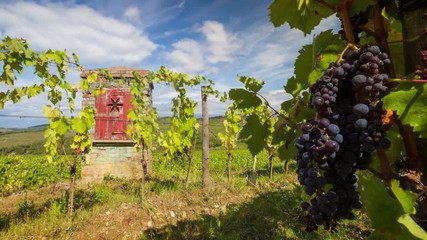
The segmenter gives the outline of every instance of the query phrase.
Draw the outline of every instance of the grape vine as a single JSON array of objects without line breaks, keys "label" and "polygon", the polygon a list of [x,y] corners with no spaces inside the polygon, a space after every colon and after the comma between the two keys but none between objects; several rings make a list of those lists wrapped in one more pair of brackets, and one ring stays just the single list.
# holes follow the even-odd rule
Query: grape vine
[{"label": "grape vine", "polygon": [[235,108],[235,104],[230,104],[228,109],[226,112],[226,118],[223,123],[224,125],[224,133],[220,132],[218,136],[222,144],[226,150],[227,156],[227,163],[226,168],[228,185],[230,186],[231,182],[231,170],[232,150],[237,147],[237,141],[239,133],[242,127],[242,118]]},{"label": "grape vine", "polygon": [[136,150],[141,152],[141,201],[145,199],[144,190],[146,170],[149,154],[152,148],[152,143],[156,138],[159,127],[157,121],[157,113],[151,104],[151,100],[146,99],[151,97],[151,93],[147,92],[147,91],[153,83],[153,74],[149,73],[147,77],[143,78],[138,72],[133,72],[134,77],[130,91],[132,95],[131,101],[133,108],[128,110],[128,117],[133,123],[127,127],[127,134],[135,143]]},{"label": "grape vine", "polygon": [[[94,123],[94,109],[90,107],[85,108],[80,111],[78,115],[72,116],[66,116],[58,104],[65,99],[68,105],[68,108],[72,114],[75,108],[75,101],[78,88],[74,85],[66,81],[66,74],[71,71],[71,66],[81,69],[77,56],[73,53],[73,59],[67,55],[66,51],[58,51],[48,50],[37,53],[32,50],[27,42],[23,39],[5,37],[0,45],[0,61],[2,61],[3,71],[0,77],[0,83],[3,83],[12,88],[4,92],[0,92],[0,110],[3,109],[6,102],[11,101],[14,103],[21,101],[23,97],[31,98],[44,92],[47,92],[47,97],[51,104],[44,107],[43,111],[43,115],[48,118],[49,122],[44,135],[46,139],[45,147],[48,162],[59,162],[61,153],[66,155],[65,146],[61,145],[65,132],[72,131],[76,133],[73,139],[71,146],[75,153],[72,160],[66,160],[70,165],[70,179],[71,177],[68,211],[71,215],[73,211],[73,197],[77,159],[78,155],[90,151],[92,145],[90,140],[88,134]],[[18,75],[23,74],[24,69],[31,66],[34,68],[36,76],[40,79],[41,83],[32,86],[20,87],[15,87],[15,81]],[[80,80],[81,90],[86,91],[90,83],[90,78]],[[50,65],[54,66],[53,70]]]},{"label": "grape vine", "polygon": [[[188,185],[191,168],[196,137],[200,127],[194,114],[197,104],[195,101],[186,96],[187,87],[193,87],[199,85],[202,81],[205,82],[214,83],[212,81],[198,75],[194,76],[193,78],[186,74],[173,72],[165,67],[161,67],[154,75],[154,80],[160,83],[163,82],[172,86],[179,95],[172,100],[173,105],[171,109],[172,115],[172,127],[165,133],[160,133],[158,140],[159,145],[165,149],[164,156],[171,161],[179,161],[180,159],[184,159],[188,161],[188,166],[187,175],[183,185],[184,191]],[[219,95],[218,91],[214,91],[212,87],[208,87],[207,92],[209,94],[214,94]]]},{"label": "grape vine", "polygon": [[[303,47],[296,61],[294,74],[288,81],[285,87],[286,92],[306,105],[312,105],[317,114],[307,112],[294,119],[297,123],[303,123],[301,127],[303,134],[296,138],[298,172],[299,180],[304,187],[306,195],[302,208],[307,211],[307,230],[314,231],[321,225],[332,231],[341,218],[355,218],[352,209],[364,207],[372,221],[374,231],[371,236],[384,239],[395,238],[411,238],[424,239],[427,235],[408,214],[415,209],[397,212],[386,219],[382,213],[388,211],[379,202],[383,201],[400,208],[405,204],[415,207],[415,200],[420,204],[424,203],[422,195],[423,190],[415,190],[420,194],[418,199],[408,196],[406,201],[402,200],[405,194],[412,195],[397,187],[393,178],[397,177],[392,165],[402,158],[409,170],[405,173],[418,180],[400,183],[407,189],[426,189],[419,177],[422,173],[420,152],[416,145],[417,137],[426,138],[425,121],[419,118],[426,112],[421,107],[426,88],[412,83],[424,83],[423,76],[424,69],[421,65],[413,72],[419,80],[412,80],[402,69],[402,55],[399,49],[402,45],[415,41],[425,44],[425,40],[412,38],[403,39],[401,22],[407,23],[401,14],[410,14],[408,6],[417,3],[399,3],[402,1],[356,1],[344,0],[340,1],[324,0],[307,1],[275,0],[270,6],[270,20],[276,28],[285,23],[308,34],[319,24],[322,19],[335,14],[340,19],[342,29],[337,35],[326,30],[313,38],[313,43]],[[420,207],[416,210],[419,223],[426,219],[427,213],[424,208]],[[385,133],[393,123],[397,125],[387,140]],[[281,136],[287,139],[296,134],[292,131]],[[354,172],[358,169],[368,169],[374,176],[363,171]],[[400,204],[392,203],[391,197],[399,199]],[[388,194],[382,189],[393,188]],[[384,184],[375,178],[380,177],[384,179]],[[400,78],[395,74],[403,74],[408,76]],[[423,25],[420,35],[426,29]],[[289,102],[282,105],[289,108]],[[359,178],[363,179],[359,188]],[[374,194],[377,189],[382,194]],[[409,222],[399,221],[403,218]],[[347,50],[354,48],[345,55]],[[411,54],[404,57],[412,58]],[[339,61],[335,62],[338,55]]]}]

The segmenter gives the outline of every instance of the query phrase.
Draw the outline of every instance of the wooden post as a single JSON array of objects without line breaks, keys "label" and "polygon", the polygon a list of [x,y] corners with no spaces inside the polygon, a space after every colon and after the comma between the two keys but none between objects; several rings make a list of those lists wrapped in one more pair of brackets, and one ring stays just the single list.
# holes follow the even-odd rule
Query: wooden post
[{"label": "wooden post", "polygon": [[[153,173],[153,163],[151,145],[152,144],[151,142],[149,148],[145,150],[146,152],[145,158],[146,170],[146,175],[148,175],[144,177],[152,177]],[[146,91],[146,99],[143,100],[147,102],[144,103],[147,104],[147,111],[153,111],[153,103],[152,96],[153,84],[149,84],[144,91]]]},{"label": "wooden post", "polygon": [[209,119],[208,115],[207,94],[207,88],[206,86],[202,86],[201,90],[202,100],[202,119],[203,117],[202,124],[202,174],[203,188],[208,190],[210,186],[209,160]]}]

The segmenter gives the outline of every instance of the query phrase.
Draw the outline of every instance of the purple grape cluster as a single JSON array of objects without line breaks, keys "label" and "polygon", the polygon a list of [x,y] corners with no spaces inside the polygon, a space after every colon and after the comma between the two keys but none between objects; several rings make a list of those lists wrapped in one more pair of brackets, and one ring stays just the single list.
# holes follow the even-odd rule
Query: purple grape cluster
[{"label": "purple grape cluster", "polygon": [[301,208],[307,212],[307,231],[316,231],[319,225],[323,225],[326,229],[334,231],[337,222],[341,219],[354,219],[353,209],[358,209],[362,207],[358,185],[357,169],[368,169],[371,159],[371,154],[377,147],[386,148],[391,145],[384,135],[389,126],[383,125],[382,118],[385,112],[382,108],[381,98],[387,94],[388,89],[384,84],[388,78],[385,67],[391,63],[387,54],[381,51],[378,46],[366,46],[356,50],[351,50],[343,62],[332,63],[315,84],[310,87],[311,97],[310,106],[316,109],[317,117],[309,120],[301,125],[302,135],[295,139],[295,145],[298,150],[297,158],[298,180],[303,185],[305,193],[311,197],[310,201],[301,203]]}]

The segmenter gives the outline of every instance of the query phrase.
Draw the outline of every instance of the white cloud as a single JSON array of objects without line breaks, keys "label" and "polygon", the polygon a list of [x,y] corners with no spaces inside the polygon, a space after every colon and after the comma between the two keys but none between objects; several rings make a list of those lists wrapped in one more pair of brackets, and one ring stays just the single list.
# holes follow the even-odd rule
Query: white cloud
[{"label": "white cloud", "polygon": [[337,17],[333,16],[322,21],[309,36],[305,36],[300,30],[292,29],[287,25],[282,26],[278,28],[274,28],[271,24],[263,21],[254,23],[241,30],[238,35],[243,45],[239,59],[235,61],[237,70],[239,74],[253,76],[258,79],[263,79],[266,83],[264,88],[270,90],[282,89],[288,78],[293,75],[293,65],[302,46],[311,42],[314,34],[317,34],[328,29],[336,29],[338,25]]},{"label": "white cloud", "polygon": [[237,51],[240,47],[234,35],[226,32],[223,24],[216,21],[205,21],[202,27],[196,30],[196,32],[202,33],[206,40],[195,41],[197,40],[186,38],[180,40],[172,44],[173,50],[170,52],[166,53],[165,58],[173,63],[173,69],[191,74],[196,73],[213,74],[219,72],[219,68],[216,64],[233,62]]},{"label": "white cloud", "polygon": [[194,40],[190,39],[183,39],[177,42],[172,45],[174,49],[173,51],[166,54],[166,58],[177,65],[173,68],[177,70],[188,73],[193,73],[203,71],[205,68],[205,62],[203,54],[203,48],[201,44]]},{"label": "white cloud", "polygon": [[199,30],[201,32],[205,35],[207,42],[207,49],[208,53],[207,60],[210,63],[229,62],[233,61],[233,55],[240,47],[237,41],[236,37],[226,32],[224,28],[223,24],[216,21],[205,21],[203,25]]},{"label": "white cloud", "polygon": [[285,90],[275,90],[273,91],[268,92],[264,93],[261,93],[267,100],[272,107],[276,110],[279,111],[283,102],[292,98],[292,96],[284,91]]},{"label": "white cloud", "polygon": [[139,19],[140,15],[139,9],[135,6],[130,6],[125,10],[124,15],[124,17],[128,19],[134,20],[135,19]]},{"label": "white cloud", "polygon": [[[56,49],[66,49],[70,52],[75,52],[79,57],[83,64],[106,65],[118,64],[137,65],[143,60],[152,54],[157,45],[151,41],[144,32],[130,24],[111,18],[103,16],[91,8],[81,5],[69,5],[49,3],[44,5],[30,2],[18,2],[11,4],[4,4],[0,5],[0,31],[2,36],[20,37],[28,40],[31,47],[37,50]],[[128,9],[127,14],[134,17],[137,14],[136,9]]]}]

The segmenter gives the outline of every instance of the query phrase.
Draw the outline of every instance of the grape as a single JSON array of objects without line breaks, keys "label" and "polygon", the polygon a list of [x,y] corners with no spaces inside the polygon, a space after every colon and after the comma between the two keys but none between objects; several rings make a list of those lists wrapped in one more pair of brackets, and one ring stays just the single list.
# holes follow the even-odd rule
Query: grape
[{"label": "grape", "polygon": [[321,176],[317,177],[315,180],[315,184],[318,188],[322,188],[326,183],[326,181],[325,177]]},{"label": "grape", "polygon": [[361,103],[356,105],[353,107],[353,113],[359,116],[363,116],[367,114],[369,111],[369,107],[365,104]]},{"label": "grape", "polygon": [[315,184],[315,180],[312,178],[310,177],[308,177],[304,179],[304,182],[306,186],[314,186]]},{"label": "grape", "polygon": [[306,162],[309,162],[312,158],[310,153],[308,152],[304,152],[302,155],[302,160]]},{"label": "grape", "polygon": [[304,210],[307,210],[310,205],[310,204],[306,202],[302,202],[301,204],[301,208]]},{"label": "grape", "polygon": [[328,133],[334,136],[338,134],[339,134],[340,130],[338,126],[334,124],[330,124],[328,127]]},{"label": "grape", "polygon": [[329,168],[329,164],[325,161],[326,162],[319,162],[319,168],[323,170],[325,170]]},{"label": "grape", "polygon": [[365,75],[360,74],[355,76],[354,76],[352,80],[353,85],[357,87],[362,86],[364,86],[366,83],[367,79]]},{"label": "grape", "polygon": [[312,131],[313,127],[310,123],[305,123],[301,126],[301,130],[306,133],[308,133]]},{"label": "grape", "polygon": [[312,104],[315,106],[322,106],[324,102],[324,99],[321,97],[317,97],[313,98]]},{"label": "grape", "polygon": [[299,168],[303,168],[307,167],[307,162],[302,160],[297,160],[297,167]]},{"label": "grape", "polygon": [[315,193],[316,189],[312,186],[305,186],[304,189],[305,193],[311,196],[312,195]]},{"label": "grape", "polygon": [[359,58],[360,61],[364,63],[369,62],[372,60],[374,55],[370,52],[364,52],[366,53],[362,53]]},{"label": "grape", "polygon": [[378,46],[374,45],[375,46],[369,46],[367,50],[373,54],[377,55],[378,54],[380,53],[380,48]]},{"label": "grape", "polygon": [[392,145],[391,144],[390,140],[389,140],[385,138],[381,138],[378,144],[379,147],[384,148],[388,148]]},{"label": "grape", "polygon": [[336,67],[335,69],[334,67],[333,74],[334,76],[340,78],[344,76],[345,74],[345,70],[341,67]]},{"label": "grape", "polygon": [[307,175],[313,178],[316,178],[318,175],[318,173],[315,168],[310,168],[311,169],[308,169],[307,173],[309,174]]},{"label": "grape", "polygon": [[373,77],[374,83],[382,82],[384,79],[384,75],[382,74],[378,74]]},{"label": "grape", "polygon": [[328,203],[329,203],[329,201],[327,197],[325,195],[321,194],[322,195],[317,196],[317,200],[319,204],[324,205]]},{"label": "grape", "polygon": [[314,205],[310,205],[307,210],[308,210],[308,211],[310,214],[315,215],[319,213],[319,209],[315,206]]},{"label": "grape", "polygon": [[333,152],[338,152],[339,150],[339,145],[336,141],[332,140],[331,140],[327,142],[326,141],[325,147],[328,151]]},{"label": "grape", "polygon": [[325,118],[320,118],[322,119],[319,119],[318,127],[321,128],[326,128],[328,127],[330,123],[329,119]]},{"label": "grape", "polygon": [[356,127],[356,129],[362,130],[360,129],[365,129],[367,126],[367,120],[363,118],[359,119],[355,122],[354,126]]},{"label": "grape", "polygon": [[349,175],[346,180],[348,182],[352,184],[357,183],[359,179],[359,177],[355,174],[351,174],[353,175]]},{"label": "grape", "polygon": [[308,134],[304,134],[301,136],[301,140],[306,141],[304,142],[308,142],[310,139],[310,135]]},{"label": "grape", "polygon": [[338,134],[334,137],[334,140],[338,143],[342,143],[344,139],[343,140],[343,136],[344,135]]},{"label": "grape", "polygon": [[[386,132],[390,126],[382,124],[384,113],[382,99],[388,92],[386,85],[388,78],[384,68],[390,61],[387,54],[381,51],[378,46],[363,46],[359,49],[350,51],[343,61],[331,63],[320,78],[309,88],[310,94],[310,105],[317,113],[314,118],[301,125],[302,134],[294,140],[297,150],[297,164],[298,180],[304,187],[304,191],[311,200],[301,203],[301,208],[309,213],[306,215],[307,229],[312,230],[317,230],[319,225],[324,225],[325,229],[333,229],[339,220],[345,218],[354,219],[353,209],[358,209],[362,207],[358,190],[359,179],[356,173],[357,169],[367,169],[371,162],[372,151],[376,148],[385,148],[390,147],[391,143],[386,137]],[[361,13],[351,17],[352,21],[366,22],[368,13]],[[358,32],[360,29],[355,25],[354,31]],[[357,32],[355,37],[357,42],[359,37]]]},{"label": "grape", "polygon": [[328,197],[329,202],[334,203],[338,201],[339,199],[338,195],[333,191],[328,191],[326,195],[327,199]]},{"label": "grape", "polygon": [[323,219],[322,215],[318,214],[314,214],[316,215],[313,215],[313,219],[316,224],[321,224],[323,220]]},{"label": "grape", "polygon": [[391,60],[389,59],[385,59],[383,60],[384,64],[389,65],[391,64]]},{"label": "grape", "polygon": [[[327,202],[325,203],[321,204],[319,207],[320,212],[322,213],[322,217],[324,217],[328,215],[330,215],[331,211],[327,204],[329,203]],[[319,198],[321,197],[320,195]],[[322,196],[324,196],[323,194]],[[327,201],[327,199],[325,200]]]},{"label": "grape", "polygon": [[366,84],[369,85],[373,85],[375,82],[374,78],[368,77],[366,80]]},{"label": "grape", "polygon": [[373,151],[374,147],[371,143],[364,143],[362,146],[362,151],[364,152],[368,152],[368,153]]},{"label": "grape", "polygon": [[341,67],[342,67],[343,70],[347,72],[349,69],[350,71],[351,65],[348,63],[343,63]]}]

